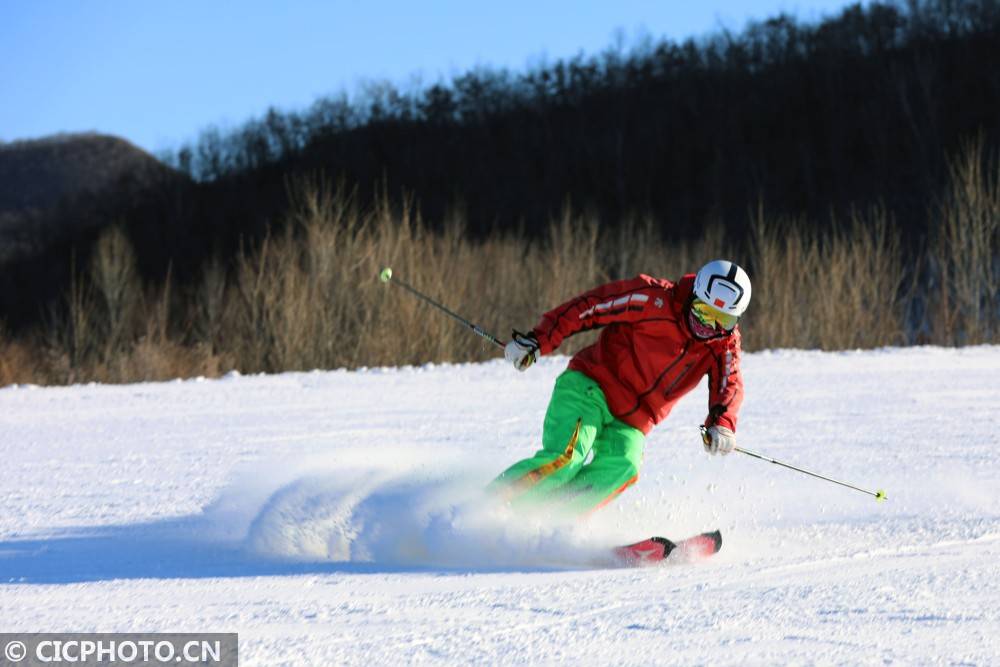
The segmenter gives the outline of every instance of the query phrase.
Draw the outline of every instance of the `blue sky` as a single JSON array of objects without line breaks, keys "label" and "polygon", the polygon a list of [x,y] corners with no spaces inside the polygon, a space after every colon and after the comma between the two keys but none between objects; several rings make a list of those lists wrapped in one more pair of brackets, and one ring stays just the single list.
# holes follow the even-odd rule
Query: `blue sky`
[{"label": "blue sky", "polygon": [[496,2],[426,0],[421,2],[343,0],[267,2],[260,0],[0,0],[0,140],[9,141],[57,133],[93,130],[122,136],[152,152],[176,147],[209,126],[232,127],[272,106],[287,110],[304,108],[321,95],[354,91],[365,80],[388,80],[404,88],[445,80],[478,64],[521,70],[536,62],[604,50],[621,33],[627,45],[643,34],[676,39],[707,34],[723,27],[740,31],[748,19],[761,19],[784,11],[810,21],[836,12],[848,3],[843,0],[706,0],[702,2],[641,0]]}]

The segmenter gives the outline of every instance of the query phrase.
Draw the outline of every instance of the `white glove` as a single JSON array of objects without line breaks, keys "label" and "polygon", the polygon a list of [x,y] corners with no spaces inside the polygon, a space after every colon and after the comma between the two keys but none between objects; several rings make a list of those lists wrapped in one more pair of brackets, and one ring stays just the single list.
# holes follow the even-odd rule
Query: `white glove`
[{"label": "white glove", "polygon": [[730,453],[736,447],[736,440],[734,432],[726,427],[714,425],[702,432],[703,445],[706,452],[712,455],[720,454],[724,455]]},{"label": "white glove", "polygon": [[515,330],[513,333],[512,340],[505,345],[505,359],[513,364],[516,369],[520,371],[524,371],[536,361],[539,345],[534,333],[523,334]]}]

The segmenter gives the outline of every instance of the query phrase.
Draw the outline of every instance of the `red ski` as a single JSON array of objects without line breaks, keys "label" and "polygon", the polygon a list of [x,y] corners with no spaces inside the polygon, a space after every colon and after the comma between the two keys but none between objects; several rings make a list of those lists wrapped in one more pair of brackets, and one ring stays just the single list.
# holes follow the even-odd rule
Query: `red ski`
[{"label": "red ski", "polygon": [[661,537],[655,537],[633,544],[615,548],[613,552],[617,562],[624,567],[639,567],[671,563],[684,563],[702,560],[721,550],[722,540],[720,531],[716,531],[703,533],[677,542]]}]

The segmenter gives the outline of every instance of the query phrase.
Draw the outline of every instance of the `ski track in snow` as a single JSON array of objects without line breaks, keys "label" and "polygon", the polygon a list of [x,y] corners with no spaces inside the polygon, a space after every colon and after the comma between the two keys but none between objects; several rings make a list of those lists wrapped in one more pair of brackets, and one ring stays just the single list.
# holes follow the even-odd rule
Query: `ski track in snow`
[{"label": "ski track in snow", "polygon": [[[738,454],[713,459],[702,452],[697,430],[707,408],[705,387],[691,393],[648,438],[642,479],[615,503],[583,523],[513,517],[484,503],[478,492],[497,472],[535,449],[552,383],[568,359],[550,357],[522,375],[501,362],[222,378],[120,386],[0,388],[0,617],[3,631],[237,631],[243,664],[525,663],[648,664],[1000,664],[1000,346],[961,349],[915,348],[835,353],[780,351],[747,354],[743,363],[747,392],[739,427],[740,445],[866,488],[886,488],[887,503]],[[633,570],[599,568],[606,546],[659,534],[679,538],[715,527],[723,529],[723,550],[706,563]]]}]

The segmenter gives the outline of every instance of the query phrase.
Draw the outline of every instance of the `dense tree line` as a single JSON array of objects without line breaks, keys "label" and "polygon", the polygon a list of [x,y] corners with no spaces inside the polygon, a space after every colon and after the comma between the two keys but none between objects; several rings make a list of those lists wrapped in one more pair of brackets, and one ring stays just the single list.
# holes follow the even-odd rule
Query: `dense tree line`
[{"label": "dense tree line", "polygon": [[[972,136],[996,147],[1000,131],[1000,4],[994,0],[914,0],[852,6],[817,24],[803,24],[786,14],[751,25],[738,34],[723,32],[701,41],[651,41],[545,65],[523,73],[481,68],[417,91],[403,91],[387,83],[372,84],[356,95],[324,98],[301,112],[271,112],[230,132],[207,129],[196,143],[180,148],[166,160],[192,180],[174,180],[142,201],[116,203],[111,214],[126,223],[148,279],[162,277],[170,266],[175,277],[195,276],[206,258],[226,257],[280,223],[288,207],[288,181],[300,174],[318,173],[357,189],[357,199],[413,197],[420,214],[433,225],[461,217],[475,236],[512,228],[539,234],[567,205],[612,226],[630,218],[654,218],[666,238],[690,238],[711,223],[743,236],[751,209],[760,201],[771,213],[801,216],[817,225],[873,204],[883,204],[918,240],[927,229],[936,197],[948,176],[948,159]],[[47,299],[66,283],[68,268],[46,273],[54,264],[51,253],[42,263],[24,263],[5,272],[8,311],[11,280],[31,283]],[[65,260],[72,246],[84,254],[80,238],[52,251]]]},{"label": "dense tree line", "polygon": [[651,42],[557,63],[522,74],[480,69],[423,90],[405,94],[388,84],[372,86],[357,98],[322,99],[305,113],[270,113],[229,134],[207,131],[196,145],[179,150],[174,162],[202,182],[234,181],[234,187],[259,186],[263,169],[273,182],[289,171],[316,169],[361,185],[364,195],[384,186],[389,193],[412,192],[429,219],[444,219],[450,207],[461,206],[475,232],[524,224],[529,228],[544,226],[567,201],[613,224],[627,216],[652,214],[675,233],[685,234],[712,220],[740,230],[749,205],[760,199],[776,211],[822,218],[831,211],[882,201],[906,220],[924,220],[928,194],[942,183],[947,159],[963,139],[982,131],[995,140],[1000,124],[1000,13],[993,1],[934,0],[903,5],[856,5],[819,25],[802,25],[786,15],[752,25],[739,35],[722,33],[702,43]]}]

